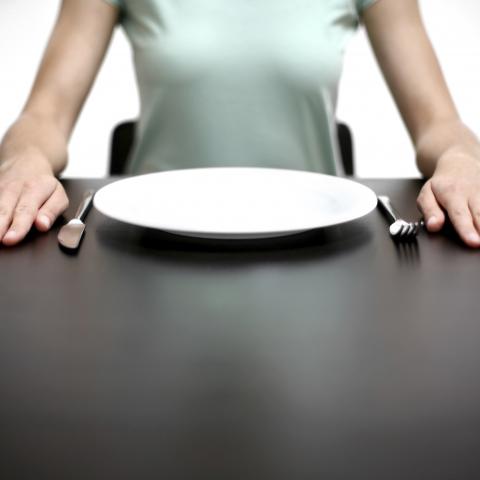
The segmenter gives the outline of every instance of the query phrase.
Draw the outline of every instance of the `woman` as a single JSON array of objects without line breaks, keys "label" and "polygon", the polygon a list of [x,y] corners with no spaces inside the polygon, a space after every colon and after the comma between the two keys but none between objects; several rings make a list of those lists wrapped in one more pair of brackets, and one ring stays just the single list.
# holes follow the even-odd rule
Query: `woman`
[{"label": "woman", "polygon": [[480,248],[480,145],[474,134],[460,121],[421,20],[416,0],[63,0],[61,10],[32,91],[22,114],[6,134],[0,149],[0,238],[4,245],[13,245],[22,240],[33,224],[39,231],[47,231],[69,203],[66,194],[56,176],[66,165],[68,139],[109,44],[115,24],[120,20],[133,46],[141,101],[141,111],[137,142],[129,165],[130,173],[208,165],[253,165],[303,169],[333,173],[337,172],[332,127],[343,49],[359,21],[363,21],[378,60],[409,131],[417,153],[418,168],[428,178],[419,195],[418,204],[430,232],[439,232],[448,216],[466,245]]}]

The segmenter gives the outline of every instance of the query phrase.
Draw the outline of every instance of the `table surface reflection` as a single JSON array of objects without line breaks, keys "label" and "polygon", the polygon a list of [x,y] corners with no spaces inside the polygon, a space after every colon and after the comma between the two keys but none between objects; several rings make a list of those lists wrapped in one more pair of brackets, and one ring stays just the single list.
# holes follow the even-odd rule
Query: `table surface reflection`
[{"label": "table surface reflection", "polygon": [[[32,232],[20,247],[0,249],[0,393],[0,479],[231,479],[370,479],[480,479],[480,312],[476,295],[480,281],[479,252],[464,248],[450,227],[437,236],[422,232],[416,244],[398,245],[389,238],[384,217],[377,211],[355,222],[282,239],[241,242],[221,242],[187,239],[110,220],[92,209],[87,220],[87,231],[78,254],[70,255],[59,249],[55,237],[62,220],[46,236]],[[404,216],[418,218],[415,202],[420,180],[361,180],[380,194],[388,194]],[[65,217],[71,216],[85,188],[98,188],[113,179],[64,179],[72,204]]]}]

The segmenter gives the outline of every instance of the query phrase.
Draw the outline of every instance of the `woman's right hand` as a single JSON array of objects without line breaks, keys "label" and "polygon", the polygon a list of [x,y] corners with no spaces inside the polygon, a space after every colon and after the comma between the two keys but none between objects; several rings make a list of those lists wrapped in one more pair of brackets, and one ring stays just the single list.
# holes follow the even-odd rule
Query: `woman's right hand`
[{"label": "woman's right hand", "polygon": [[48,231],[55,220],[68,207],[68,198],[62,186],[55,176],[65,168],[67,142],[82,106],[94,80],[103,59],[119,16],[118,8],[99,0],[62,0],[58,17],[27,103],[19,119],[9,130],[0,146],[0,244],[15,245],[23,239],[33,225],[40,231]]},{"label": "woman's right hand", "polygon": [[11,158],[0,162],[0,243],[7,246],[12,246],[22,241],[33,225],[40,231],[45,232],[49,230],[59,215],[67,208],[69,203],[68,198],[63,187],[53,173],[51,165],[43,155],[38,153],[33,153],[19,158]]}]

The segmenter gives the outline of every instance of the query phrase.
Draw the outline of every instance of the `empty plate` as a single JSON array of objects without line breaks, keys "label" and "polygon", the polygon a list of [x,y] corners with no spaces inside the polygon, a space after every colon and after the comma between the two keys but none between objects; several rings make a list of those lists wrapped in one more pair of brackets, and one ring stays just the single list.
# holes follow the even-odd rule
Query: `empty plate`
[{"label": "empty plate", "polygon": [[375,193],[367,187],[351,180],[333,176],[303,171],[262,168],[227,167],[223,168],[202,168],[167,171],[131,177],[114,182],[100,189],[94,197],[94,207],[105,215],[120,221],[140,226],[163,230],[175,234],[205,238],[238,239],[262,238],[289,235],[308,230],[339,224],[362,217],[374,209],[377,202]]}]

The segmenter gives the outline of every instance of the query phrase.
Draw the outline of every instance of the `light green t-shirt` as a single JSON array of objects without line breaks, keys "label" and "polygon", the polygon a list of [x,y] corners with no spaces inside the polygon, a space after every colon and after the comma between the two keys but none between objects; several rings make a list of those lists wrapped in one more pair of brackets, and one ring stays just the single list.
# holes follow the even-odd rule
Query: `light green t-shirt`
[{"label": "light green t-shirt", "polygon": [[121,23],[132,45],[141,105],[136,141],[127,171],[132,174],[174,169],[214,166],[256,166],[306,170],[332,174],[341,173],[335,130],[335,113],[338,85],[346,43],[357,27],[363,10],[377,0],[106,0],[121,8]]}]

